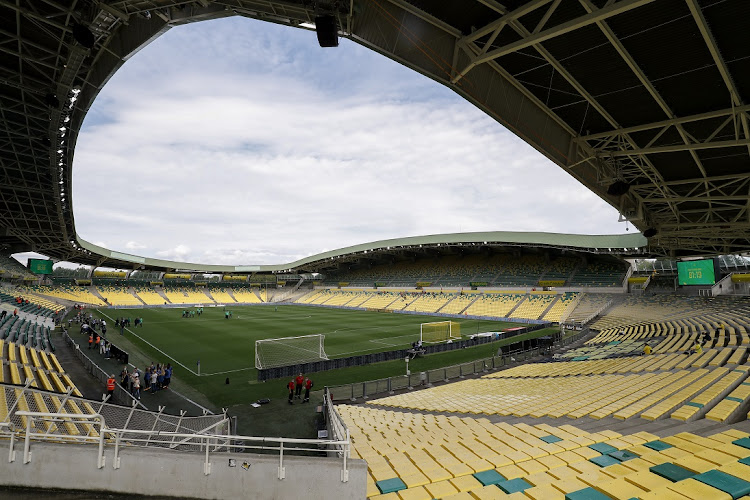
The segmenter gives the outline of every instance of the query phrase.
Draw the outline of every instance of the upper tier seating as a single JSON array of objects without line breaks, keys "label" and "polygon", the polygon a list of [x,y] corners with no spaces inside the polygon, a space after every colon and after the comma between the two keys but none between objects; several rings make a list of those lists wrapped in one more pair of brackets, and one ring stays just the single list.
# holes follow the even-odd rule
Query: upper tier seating
[{"label": "upper tier seating", "polygon": [[495,255],[444,256],[431,259],[398,262],[342,272],[327,276],[323,284],[329,286],[374,287],[409,287],[424,286],[470,287],[472,283],[481,283],[485,286],[510,287],[536,287],[542,281],[564,282],[569,285],[580,286],[615,287],[622,286],[628,268],[625,263],[595,261],[585,264],[576,259],[565,257],[547,259],[541,255],[531,255],[493,254]]},{"label": "upper tier seating", "polygon": [[36,279],[39,277],[32,273],[23,265],[12,257],[0,254],[0,278],[27,278]]},{"label": "upper tier seating", "polygon": [[596,261],[587,263],[586,265],[578,268],[568,282],[569,286],[613,287],[622,286],[627,272],[627,267],[619,266],[614,263]]}]

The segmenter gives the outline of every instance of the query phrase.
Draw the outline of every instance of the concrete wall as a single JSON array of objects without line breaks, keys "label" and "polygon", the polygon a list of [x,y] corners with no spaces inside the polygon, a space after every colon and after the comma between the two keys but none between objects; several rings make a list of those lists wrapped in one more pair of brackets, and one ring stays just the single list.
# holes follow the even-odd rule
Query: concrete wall
[{"label": "concrete wall", "polygon": [[[210,454],[211,474],[206,476],[203,471],[205,454],[141,448],[123,448],[120,453],[121,461],[119,470],[113,468],[114,446],[109,444],[105,449],[106,466],[101,469],[96,468],[97,446],[44,443],[31,443],[32,458],[30,463],[23,465],[23,440],[16,444],[16,459],[12,464],[7,461],[8,440],[3,440],[0,449],[0,484],[25,487],[102,491],[191,498],[236,500],[240,498],[267,499],[344,500],[365,498],[367,465],[364,460],[349,460],[349,480],[346,484],[340,481],[342,461],[338,458],[285,456],[286,479],[279,480],[277,473],[279,455],[260,455],[233,453]],[[229,467],[229,458],[236,460],[236,467]],[[242,466],[243,461],[251,465],[246,471]]]}]

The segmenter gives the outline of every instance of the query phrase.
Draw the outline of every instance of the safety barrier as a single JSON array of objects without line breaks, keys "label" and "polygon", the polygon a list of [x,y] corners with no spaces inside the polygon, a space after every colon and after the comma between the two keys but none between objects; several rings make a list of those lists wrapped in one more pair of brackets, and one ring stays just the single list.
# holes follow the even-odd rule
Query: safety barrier
[{"label": "safety barrier", "polygon": [[[411,373],[404,375],[362,382],[332,386],[326,388],[326,392],[330,394],[331,399],[337,401],[364,399],[380,394],[389,394],[398,390],[411,389],[417,386],[429,386],[436,382],[446,382],[455,379],[499,369],[511,363],[522,362],[541,355],[549,348],[538,346],[530,349],[509,351],[499,355],[437,369]],[[555,346],[562,347],[575,343],[589,333],[589,328],[585,329],[567,337],[562,336],[555,342]]]},{"label": "safety barrier", "polygon": [[[96,444],[97,455],[96,466],[99,470],[106,466],[105,448],[113,446],[114,454],[112,469],[121,468],[121,451],[123,447],[132,446],[148,447],[155,446],[164,449],[199,452],[195,456],[201,456],[203,461],[203,473],[207,476],[211,474],[211,453],[224,452],[245,452],[249,450],[278,451],[279,460],[277,471],[278,479],[285,479],[284,454],[323,454],[327,449],[337,450],[342,460],[341,481],[348,482],[348,470],[349,446],[348,431],[329,401],[329,409],[335,417],[334,435],[344,431],[346,439],[307,439],[262,437],[220,434],[205,432],[193,433],[130,429],[109,427],[102,414],[75,414],[60,412],[15,411],[16,417],[24,421],[25,425],[17,430],[9,423],[0,424],[0,437],[10,434],[9,463],[16,460],[16,437],[23,439],[23,464],[29,464],[32,459],[32,442],[69,442],[83,444]],[[65,425],[80,425],[91,428],[87,434],[57,434],[48,432],[51,427],[59,428]]]}]

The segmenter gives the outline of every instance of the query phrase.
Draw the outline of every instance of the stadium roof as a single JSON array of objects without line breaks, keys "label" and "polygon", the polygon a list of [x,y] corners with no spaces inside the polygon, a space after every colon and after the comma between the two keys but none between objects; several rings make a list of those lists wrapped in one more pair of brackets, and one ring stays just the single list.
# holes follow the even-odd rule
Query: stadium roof
[{"label": "stadium roof", "polygon": [[321,272],[338,267],[345,262],[376,260],[388,255],[425,253],[434,249],[442,250],[471,249],[479,250],[494,247],[521,247],[548,248],[602,254],[638,256],[643,254],[648,240],[640,234],[610,235],[580,235],[534,232],[472,232],[464,233],[442,234],[382,240],[343,248],[314,255],[289,263],[274,265],[244,265],[234,266],[188,263],[141,257],[114,251],[80,240],[83,248],[95,254],[107,257],[107,266],[130,268],[163,269],[213,273]]},{"label": "stadium roof", "polygon": [[33,250],[58,259],[97,265],[118,265],[110,251],[87,245],[76,236],[71,196],[71,173],[76,139],[87,110],[107,80],[128,58],[172,26],[208,19],[237,15],[308,29],[319,14],[335,15],[342,35],[406,65],[451,88],[511,130],[620,211],[648,236],[651,255],[727,254],[750,251],[750,65],[749,1],[743,0],[485,0],[317,0],[122,0],[57,2],[46,0],[0,0],[0,245],[13,252]]}]

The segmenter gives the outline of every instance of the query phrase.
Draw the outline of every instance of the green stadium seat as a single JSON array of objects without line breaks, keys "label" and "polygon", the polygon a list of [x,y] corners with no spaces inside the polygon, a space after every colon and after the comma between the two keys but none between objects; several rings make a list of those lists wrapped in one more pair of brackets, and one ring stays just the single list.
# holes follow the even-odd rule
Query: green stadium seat
[{"label": "green stadium seat", "polygon": [[590,462],[595,464],[601,467],[606,467],[611,465],[615,465],[620,463],[620,461],[608,455],[601,455],[596,457],[589,459]]},{"label": "green stadium seat", "polygon": [[496,471],[491,469],[491,470],[484,471],[473,474],[474,477],[485,486],[490,485],[497,484],[501,482],[506,481],[506,478]]},{"label": "green stadium seat", "polygon": [[733,441],[732,444],[733,444],[744,447],[750,449],[750,437],[746,437]]},{"label": "green stadium seat", "polygon": [[565,500],[613,500],[608,496],[590,487],[589,487],[573,492],[565,494]]},{"label": "green stadium seat", "polygon": [[648,442],[643,445],[644,446],[645,446],[656,451],[662,451],[664,450],[672,447],[673,446],[669,444],[662,441],[657,440],[655,441]]},{"label": "green stadium seat", "polygon": [[703,483],[725,492],[732,496],[735,500],[743,496],[750,494],[750,482],[733,476],[717,470],[712,470],[705,473],[694,476],[695,479]]},{"label": "green stadium seat", "polygon": [[521,478],[517,478],[501,482],[496,485],[506,493],[510,494],[518,492],[523,492],[524,490],[532,488],[532,485],[528,483],[528,482]]},{"label": "green stadium seat", "polygon": [[673,482],[681,481],[687,479],[694,477],[696,474],[691,471],[670,462],[667,462],[662,464],[656,465],[648,469],[652,472]]},{"label": "green stadium seat", "polygon": [[547,435],[549,436],[544,436],[540,437],[541,440],[547,443],[553,443],[557,442],[562,441],[562,439],[556,436],[552,435]]},{"label": "green stadium seat", "polygon": [[385,480],[377,481],[376,485],[380,491],[380,492],[384,494],[403,490],[407,488],[406,484],[399,478],[393,478]]},{"label": "green stadium seat", "polygon": [[640,457],[636,454],[625,450],[619,450],[614,452],[609,453],[608,455],[622,462]]},{"label": "green stadium seat", "polygon": [[588,447],[602,454],[609,454],[618,450],[614,447],[610,445],[603,443],[596,443],[594,444],[588,446]]}]

